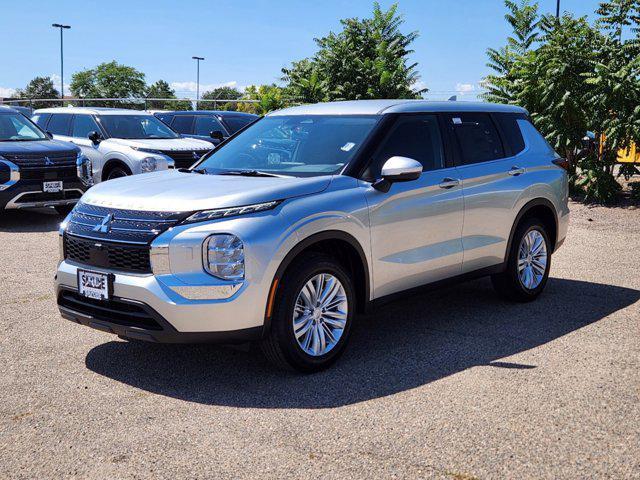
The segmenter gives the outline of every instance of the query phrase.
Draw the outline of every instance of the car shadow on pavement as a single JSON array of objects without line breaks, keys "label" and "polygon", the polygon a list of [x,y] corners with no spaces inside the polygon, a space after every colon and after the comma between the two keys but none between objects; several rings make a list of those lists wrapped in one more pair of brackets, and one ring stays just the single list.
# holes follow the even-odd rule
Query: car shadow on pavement
[{"label": "car shadow on pavement", "polygon": [[537,366],[500,360],[550,342],[599,320],[638,301],[640,291],[622,287],[579,281],[553,278],[538,301],[526,304],[506,303],[495,295],[488,280],[480,280],[407,298],[381,307],[374,314],[359,318],[348,347],[342,358],[330,369],[312,376],[281,372],[271,367],[256,349],[247,351],[208,345],[165,345],[111,341],[92,348],[86,358],[86,366],[96,373],[147,391],[188,401],[214,405],[262,408],[325,408],[342,406],[402,392],[476,366],[519,369],[520,375]]},{"label": "car shadow on pavement", "polygon": [[60,215],[52,208],[43,208],[39,209],[15,210],[7,210],[0,213],[0,232],[46,232],[57,231],[60,223],[64,220],[64,216]]}]

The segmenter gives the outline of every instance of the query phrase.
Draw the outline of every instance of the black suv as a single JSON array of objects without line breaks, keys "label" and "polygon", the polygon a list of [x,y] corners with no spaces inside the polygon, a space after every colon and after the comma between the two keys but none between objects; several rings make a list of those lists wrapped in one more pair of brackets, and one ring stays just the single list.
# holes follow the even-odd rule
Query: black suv
[{"label": "black suv", "polygon": [[186,137],[195,138],[205,140],[217,145],[223,140],[227,138],[254,121],[259,118],[257,115],[242,112],[230,111],[198,110],[200,111],[181,111],[155,112],[154,115],[174,130]]},{"label": "black suv", "polygon": [[0,210],[10,209],[53,206],[62,214],[67,213],[82,195],[85,189],[77,175],[77,162],[80,157],[80,150],[72,144],[51,139],[36,125],[16,110],[2,108],[0,112]]}]

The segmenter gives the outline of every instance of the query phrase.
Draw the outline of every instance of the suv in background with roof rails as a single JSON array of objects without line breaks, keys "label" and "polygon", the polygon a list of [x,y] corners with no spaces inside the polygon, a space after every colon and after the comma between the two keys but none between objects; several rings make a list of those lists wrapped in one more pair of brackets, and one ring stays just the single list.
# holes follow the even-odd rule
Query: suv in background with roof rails
[{"label": "suv in background with roof rails", "polygon": [[481,103],[380,100],[304,105],[270,113],[213,150],[191,169],[148,174],[143,183],[125,177],[90,189],[59,230],[62,256],[56,276],[57,303],[64,318],[127,338],[160,342],[223,342],[258,341],[269,359],[280,366],[305,372],[321,370],[337,359],[346,346],[357,311],[425,286],[489,275],[497,291],[511,301],[526,302],[536,299],[547,283],[552,255],[565,240],[569,221],[567,167],[532,124],[525,110],[512,106]]},{"label": "suv in background with roof rails", "polygon": [[0,108],[0,210],[53,206],[62,214],[66,214],[82,195],[85,190],[77,175],[77,162],[82,160],[80,150],[70,143],[52,140],[39,128],[24,115],[10,108]]},{"label": "suv in background with roof rails", "polygon": [[242,112],[228,111],[198,110],[200,111],[167,111],[155,112],[154,115],[183,136],[205,140],[217,145],[229,137],[259,118],[257,115]]},{"label": "suv in background with roof rails", "polygon": [[184,138],[149,113],[133,110],[106,108],[59,107],[36,110],[32,118],[42,129],[52,134],[54,138],[72,142],[79,147],[87,160],[82,167],[82,179],[88,185],[124,176],[174,168],[187,168],[197,161],[212,148],[211,143],[191,138]]}]

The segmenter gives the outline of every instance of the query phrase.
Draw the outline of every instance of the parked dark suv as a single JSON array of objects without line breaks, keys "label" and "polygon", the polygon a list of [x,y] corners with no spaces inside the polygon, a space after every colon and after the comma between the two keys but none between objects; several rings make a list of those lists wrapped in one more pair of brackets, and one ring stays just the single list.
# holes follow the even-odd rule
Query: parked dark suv
[{"label": "parked dark suv", "polygon": [[153,114],[183,136],[201,139],[209,141],[215,145],[232,135],[242,128],[259,118],[257,115],[247,113],[231,111],[171,111],[169,112],[157,112]]},{"label": "parked dark suv", "polygon": [[2,108],[0,112],[0,210],[52,206],[62,214],[66,214],[82,195],[85,189],[77,175],[77,162],[80,157],[80,149],[69,143],[50,139],[37,125],[17,111]]}]

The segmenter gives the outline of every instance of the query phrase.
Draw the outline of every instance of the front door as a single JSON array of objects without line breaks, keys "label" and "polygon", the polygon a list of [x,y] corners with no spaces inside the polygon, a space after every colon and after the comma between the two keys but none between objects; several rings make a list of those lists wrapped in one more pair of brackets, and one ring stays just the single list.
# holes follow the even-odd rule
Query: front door
[{"label": "front door", "polygon": [[446,165],[443,145],[437,114],[406,114],[398,117],[372,161],[366,177],[378,177],[383,164],[391,156],[400,156],[412,158],[423,164],[423,174],[415,181],[394,183],[388,192],[380,192],[367,183],[362,182],[369,208],[371,231],[371,247],[373,270],[373,294],[375,298],[460,274],[463,258],[461,237],[463,217],[463,204],[462,187],[457,169]]},{"label": "front door", "polygon": [[101,174],[103,163],[103,155],[99,148],[100,144],[94,144],[88,137],[91,132],[102,132],[91,114],[76,114],[73,119],[71,133],[71,141],[81,149],[82,154],[89,158],[92,163],[94,178],[96,182],[101,178]]}]

